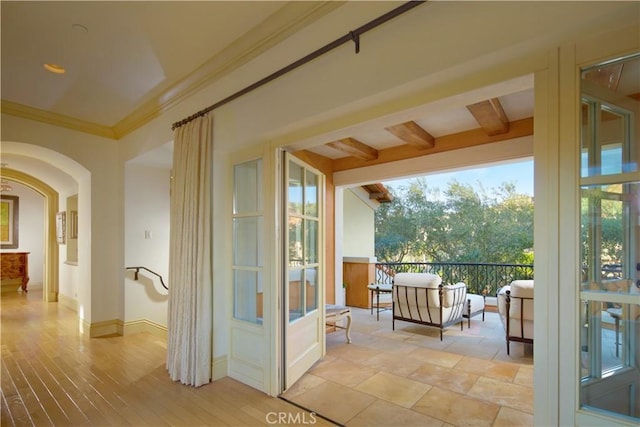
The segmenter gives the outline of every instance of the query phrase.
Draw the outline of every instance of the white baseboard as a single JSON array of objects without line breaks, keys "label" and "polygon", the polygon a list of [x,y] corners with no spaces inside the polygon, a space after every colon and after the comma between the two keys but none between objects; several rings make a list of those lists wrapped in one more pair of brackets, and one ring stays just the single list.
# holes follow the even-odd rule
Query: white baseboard
[{"label": "white baseboard", "polygon": [[[108,335],[130,335],[143,332],[146,332],[162,338],[167,339],[167,327],[146,319],[142,319],[128,322],[123,322],[119,319],[90,323],[79,318],[81,333],[88,333],[90,337],[98,337]],[[73,300],[66,297],[66,302],[62,302],[65,298],[61,298],[61,302],[65,304],[72,304]]]},{"label": "white baseboard", "polygon": [[81,333],[88,333],[91,338],[104,336],[109,335],[122,335],[122,322],[118,319],[114,319],[105,321],[90,323],[82,319],[79,319]]},{"label": "white baseboard", "polygon": [[212,380],[214,381],[228,376],[228,372],[227,355],[214,358],[212,362]]},{"label": "white baseboard", "polygon": [[78,311],[78,303],[77,299],[59,293],[58,296],[58,303],[65,307],[70,309],[76,312]]},{"label": "white baseboard", "polygon": [[123,332],[124,335],[130,335],[143,332],[146,332],[151,334],[162,338],[167,339],[167,327],[163,325],[154,322],[147,319],[140,319],[138,320],[125,322]]}]

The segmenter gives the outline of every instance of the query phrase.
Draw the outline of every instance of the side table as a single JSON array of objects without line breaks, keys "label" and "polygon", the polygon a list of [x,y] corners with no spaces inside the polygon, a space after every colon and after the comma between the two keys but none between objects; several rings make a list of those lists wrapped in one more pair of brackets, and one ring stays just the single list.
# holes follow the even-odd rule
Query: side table
[{"label": "side table", "polygon": [[[373,314],[373,310],[374,292],[376,299],[376,311],[377,321],[379,321],[379,312],[381,311],[380,306],[380,293],[387,293],[392,294],[392,284],[369,284],[368,288],[371,294],[371,314]],[[384,311],[389,308],[383,308]]]}]

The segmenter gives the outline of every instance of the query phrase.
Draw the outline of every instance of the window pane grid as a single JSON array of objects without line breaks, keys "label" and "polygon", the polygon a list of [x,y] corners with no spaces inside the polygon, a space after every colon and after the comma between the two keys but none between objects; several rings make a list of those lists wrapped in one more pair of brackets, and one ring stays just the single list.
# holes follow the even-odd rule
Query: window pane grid
[{"label": "window pane grid", "polygon": [[[617,61],[583,70],[582,77],[580,160],[580,247],[581,263],[579,311],[579,356],[580,406],[640,420],[640,372],[638,365],[640,350],[640,267],[637,250],[640,243],[640,177],[638,143],[635,139],[637,120],[634,116],[639,107],[610,85],[612,77],[621,75],[623,63]],[[624,70],[635,70],[626,76],[636,83],[635,91],[640,92],[640,54],[624,62]]]},{"label": "window pane grid", "polygon": [[288,193],[288,229],[289,282],[288,287],[289,323],[299,319],[318,308],[318,285],[317,280],[319,268],[318,262],[319,234],[319,199],[318,188],[320,179],[318,175],[292,161],[289,161]]},{"label": "window pane grid", "polygon": [[262,273],[264,245],[264,228],[262,179],[262,159],[234,165],[232,221],[233,247],[232,259],[233,283],[233,318],[262,325],[263,309],[263,284]]}]

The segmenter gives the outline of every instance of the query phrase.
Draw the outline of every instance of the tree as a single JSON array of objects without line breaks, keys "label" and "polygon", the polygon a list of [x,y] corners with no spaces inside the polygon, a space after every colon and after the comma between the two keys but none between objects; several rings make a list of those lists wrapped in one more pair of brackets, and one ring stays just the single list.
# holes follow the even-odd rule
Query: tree
[{"label": "tree", "polygon": [[471,186],[452,181],[444,193],[428,187],[423,177],[411,182],[408,188],[395,192],[393,202],[383,205],[376,213],[376,256],[383,262],[421,261],[518,263],[531,259],[531,250],[533,246],[533,202],[530,196],[515,193],[515,185],[506,183],[488,193],[480,184],[477,191]]},{"label": "tree", "polygon": [[623,213],[624,203],[620,193],[624,190],[617,184],[600,189],[593,189],[583,190],[581,204],[582,215],[581,224],[582,260],[584,264],[591,264],[591,250],[595,251],[601,264],[621,264],[624,252],[623,247],[625,222]]}]

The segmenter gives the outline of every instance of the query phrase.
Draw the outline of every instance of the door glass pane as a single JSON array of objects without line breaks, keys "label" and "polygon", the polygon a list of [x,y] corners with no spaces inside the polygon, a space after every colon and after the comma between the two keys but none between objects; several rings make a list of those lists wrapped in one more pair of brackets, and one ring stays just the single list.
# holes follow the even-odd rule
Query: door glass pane
[{"label": "door glass pane", "polygon": [[628,148],[623,142],[629,131],[629,115],[615,110],[610,104],[587,97],[583,102],[583,126],[581,170],[581,176],[611,175],[637,170],[637,164],[629,158]]},{"label": "door glass pane", "polygon": [[304,171],[302,167],[293,162],[289,162],[289,175],[288,182],[289,180],[288,191],[288,210],[290,214],[297,214],[301,215],[303,211],[303,175]]},{"label": "door glass pane", "polygon": [[292,322],[316,310],[320,296],[318,292],[319,285],[320,239],[320,224],[318,215],[320,211],[319,187],[321,183],[321,176],[291,160],[287,163],[289,172],[287,194],[289,198],[287,202],[288,208],[287,217],[288,237],[287,241],[288,249],[288,272],[287,299],[289,306],[289,322]]},{"label": "door glass pane", "polygon": [[232,254],[233,262],[233,316],[237,319],[261,324],[263,313],[262,271],[264,246],[264,226],[262,184],[262,159],[251,161],[234,165],[233,184],[232,230],[233,236]]},{"label": "door glass pane", "polygon": [[303,232],[302,228],[303,222],[302,218],[290,217],[289,220],[289,265],[293,267],[297,266],[301,266],[304,264],[303,251]]},{"label": "door glass pane", "polygon": [[256,212],[262,210],[263,202],[262,190],[260,192],[260,178],[262,175],[262,159],[257,160],[239,164],[234,166],[234,198],[233,213],[239,213]]},{"label": "door glass pane", "polygon": [[306,171],[305,186],[305,215],[309,216],[318,217],[318,176],[310,171]]},{"label": "door glass pane", "polygon": [[305,256],[307,264],[314,264],[318,262],[318,221],[314,220],[304,220],[305,228],[305,237],[304,241],[305,245]]},{"label": "door glass pane", "polygon": [[262,275],[260,271],[236,270],[234,273],[234,310],[233,314],[236,319],[242,320],[262,324],[263,308]]},{"label": "door glass pane", "polygon": [[304,292],[305,288],[301,285],[305,282],[304,269],[290,269],[289,274],[289,284],[288,288],[289,296],[289,323],[304,316]]},{"label": "door glass pane", "polygon": [[233,263],[237,266],[262,266],[262,253],[259,249],[262,247],[263,225],[263,217],[248,217],[246,218],[233,218],[234,246]]},{"label": "door glass pane", "polygon": [[316,309],[318,305],[317,303],[318,299],[318,284],[317,280],[318,276],[318,268],[317,267],[313,268],[307,268],[305,271],[306,297],[306,311],[310,312]]},{"label": "door glass pane", "polygon": [[[634,311],[634,305],[612,301],[589,301],[583,300],[581,313],[582,329],[580,336],[582,353],[581,360],[581,367],[582,379],[586,385],[597,378],[606,378],[629,365],[628,357],[630,349],[623,344],[630,342],[630,339],[625,339],[629,326],[628,314]],[[621,281],[618,285],[622,288],[628,289],[631,281]],[[638,330],[638,325],[636,319],[633,329]],[[598,406],[598,402],[593,402],[591,406]],[[597,370],[598,374],[592,374]]]},{"label": "door glass pane", "polygon": [[638,124],[639,103],[633,95],[640,92],[640,55],[582,71],[581,182],[580,190],[581,198],[580,247],[581,251],[580,316],[580,361],[580,408],[602,412],[638,423],[640,419],[640,372],[638,363],[640,358],[640,257],[640,190]]}]

